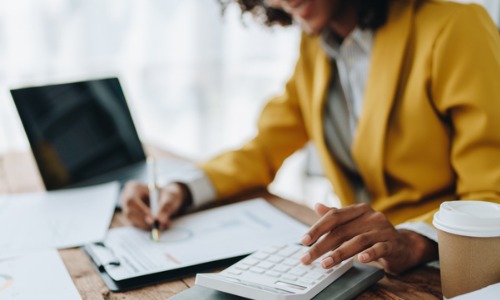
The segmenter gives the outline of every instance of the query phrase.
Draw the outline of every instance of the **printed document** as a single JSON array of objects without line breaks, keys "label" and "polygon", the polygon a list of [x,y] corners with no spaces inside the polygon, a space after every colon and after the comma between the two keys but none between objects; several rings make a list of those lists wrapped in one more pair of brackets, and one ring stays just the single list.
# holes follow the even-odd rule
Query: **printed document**
[{"label": "printed document", "polygon": [[66,248],[79,246],[104,239],[110,223],[119,191],[119,184],[116,182],[96,186],[48,192],[5,195],[0,196],[0,257],[15,255],[41,249],[54,248]]},{"label": "printed document", "polygon": [[44,250],[39,252],[27,255],[13,257],[6,259],[0,259],[0,299],[24,300],[41,299],[56,299],[75,300],[81,298],[68,273],[62,260],[56,250]]},{"label": "printed document", "polygon": [[169,229],[161,233],[160,241],[156,242],[151,239],[150,232],[143,231],[132,227],[111,228],[103,244],[92,244],[91,249],[94,255],[105,268],[110,277],[117,281],[125,279],[199,264],[248,254],[260,248],[278,243],[297,243],[308,227],[273,206],[263,199],[256,199],[215,208],[187,215],[173,221]]}]

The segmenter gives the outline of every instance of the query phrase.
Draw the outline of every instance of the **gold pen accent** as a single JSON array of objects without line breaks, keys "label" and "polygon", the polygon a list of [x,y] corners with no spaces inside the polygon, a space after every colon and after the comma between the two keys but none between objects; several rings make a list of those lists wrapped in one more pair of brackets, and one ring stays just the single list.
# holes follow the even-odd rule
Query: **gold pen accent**
[{"label": "gold pen accent", "polygon": [[159,241],[160,237],[159,222],[156,220],[155,220],[152,231],[151,232],[151,238],[155,241]]},{"label": "gold pen accent", "polygon": [[156,163],[154,157],[148,157],[147,161],[149,176],[149,182],[148,186],[149,190],[150,204],[151,213],[155,219],[153,225],[151,233],[151,238],[155,241],[159,241],[160,235],[159,222],[156,218],[158,213],[158,200],[157,182],[156,178],[157,176]]}]

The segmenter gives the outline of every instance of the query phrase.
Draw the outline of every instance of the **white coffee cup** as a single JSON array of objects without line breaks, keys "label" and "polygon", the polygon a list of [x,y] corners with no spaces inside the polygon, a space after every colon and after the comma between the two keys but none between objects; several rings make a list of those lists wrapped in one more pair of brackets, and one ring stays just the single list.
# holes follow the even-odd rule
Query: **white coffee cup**
[{"label": "white coffee cup", "polygon": [[443,297],[447,299],[482,288],[500,281],[500,205],[491,202],[458,200],[460,201],[448,201],[441,204],[440,209],[434,216],[433,224],[438,230],[438,241]]}]

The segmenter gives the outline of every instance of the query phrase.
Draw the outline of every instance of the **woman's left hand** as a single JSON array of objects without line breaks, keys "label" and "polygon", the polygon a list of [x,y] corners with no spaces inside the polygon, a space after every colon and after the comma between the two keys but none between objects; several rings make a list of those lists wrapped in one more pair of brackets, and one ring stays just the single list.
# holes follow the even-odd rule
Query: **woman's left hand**
[{"label": "woman's left hand", "polygon": [[329,252],[326,256],[322,257],[321,264],[324,268],[329,268],[348,258],[356,255],[360,263],[379,262],[386,271],[392,273],[400,273],[419,264],[438,258],[437,243],[419,234],[409,230],[397,230],[389,221],[383,213],[375,211],[367,204],[357,204],[340,209],[330,208],[321,204],[316,204],[315,209],[317,214],[321,217],[309,230],[304,236],[301,242],[305,245],[315,244],[301,258],[302,263],[309,264],[316,259]]}]

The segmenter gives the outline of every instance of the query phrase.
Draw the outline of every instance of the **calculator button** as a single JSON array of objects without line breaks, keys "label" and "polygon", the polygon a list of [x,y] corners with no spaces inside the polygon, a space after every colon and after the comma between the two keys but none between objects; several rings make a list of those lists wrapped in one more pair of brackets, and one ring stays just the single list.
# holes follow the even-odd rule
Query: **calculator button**
[{"label": "calculator button", "polygon": [[304,249],[298,249],[300,250],[296,252],[292,255],[289,257],[295,259],[300,260],[300,259],[304,254],[306,252],[310,249],[306,248]]},{"label": "calculator button", "polygon": [[270,254],[272,254],[276,253],[279,249],[278,249],[274,247],[269,247],[267,248],[262,250],[262,252]]},{"label": "calculator button", "polygon": [[249,266],[247,265],[242,264],[238,264],[233,267],[240,270],[243,270],[244,271],[249,269]]},{"label": "calculator button", "polygon": [[307,265],[299,264],[299,265],[295,267],[295,269],[304,271],[308,272],[312,272],[315,271],[315,266],[311,265]]},{"label": "calculator button", "polygon": [[288,257],[295,253],[295,252],[299,251],[300,247],[298,246],[293,246],[292,244],[292,246],[285,248],[279,251],[278,251],[277,255],[284,256],[284,257]]},{"label": "calculator button", "polygon": [[323,279],[326,275],[323,273],[309,272],[311,273],[308,273],[305,277],[310,279],[319,281],[319,280]]},{"label": "calculator button", "polygon": [[265,253],[261,252],[256,252],[258,253],[253,254],[252,257],[258,259],[263,260],[269,257],[269,255]]},{"label": "calculator button", "polygon": [[288,266],[297,266],[299,263],[299,261],[295,259],[284,259],[286,260],[282,263]]},{"label": "calculator button", "polygon": [[289,274],[284,274],[283,276],[282,274],[282,279],[289,281],[296,281],[298,278]]},{"label": "calculator button", "polygon": [[257,264],[258,262],[259,264],[259,260],[249,257],[250,258],[247,258],[241,261],[241,263],[246,265],[253,266]]},{"label": "calculator button", "polygon": [[242,273],[241,271],[234,269],[231,269],[227,270],[227,273],[235,275],[241,275]]},{"label": "calculator button", "polygon": [[279,265],[278,265],[272,270],[282,273],[284,273],[290,270],[290,268],[285,266]]},{"label": "calculator button", "polygon": [[275,253],[281,249],[285,247],[281,245],[282,246],[273,245],[275,246],[271,246],[263,249],[262,252],[270,254],[274,254]]},{"label": "calculator button", "polygon": [[253,267],[249,269],[251,270],[250,271],[254,273],[261,274],[263,274],[265,271],[266,270],[258,267]]},{"label": "calculator button", "polygon": [[284,258],[279,256],[273,255],[268,258],[267,257],[267,261],[269,261],[275,263],[279,263],[283,261],[284,259]]},{"label": "calculator button", "polygon": [[297,296],[296,299],[310,299],[318,292],[318,288],[325,286],[330,283],[341,274],[345,272],[352,264],[352,259],[333,268],[327,269],[323,269],[317,260],[311,264],[307,265],[303,265],[298,258],[310,249],[304,246],[293,244],[295,245],[272,246],[263,251],[257,251],[244,259],[223,271],[221,278],[225,277],[228,279],[217,279],[218,277],[200,274],[205,282],[201,285],[231,292],[236,290],[246,297],[252,298],[257,288],[263,296],[262,299],[277,299],[287,294]]},{"label": "calculator button", "polygon": [[290,271],[289,274],[294,275],[299,277],[303,276],[308,272],[298,269],[294,269]]},{"label": "calculator button", "polygon": [[277,278],[281,276],[281,274],[272,270],[268,270],[270,271],[266,271],[265,274],[268,276],[275,277]]},{"label": "calculator button", "polygon": [[258,264],[257,263],[257,267],[259,267],[265,269],[270,269],[275,266],[274,264],[266,261],[263,261]]}]

